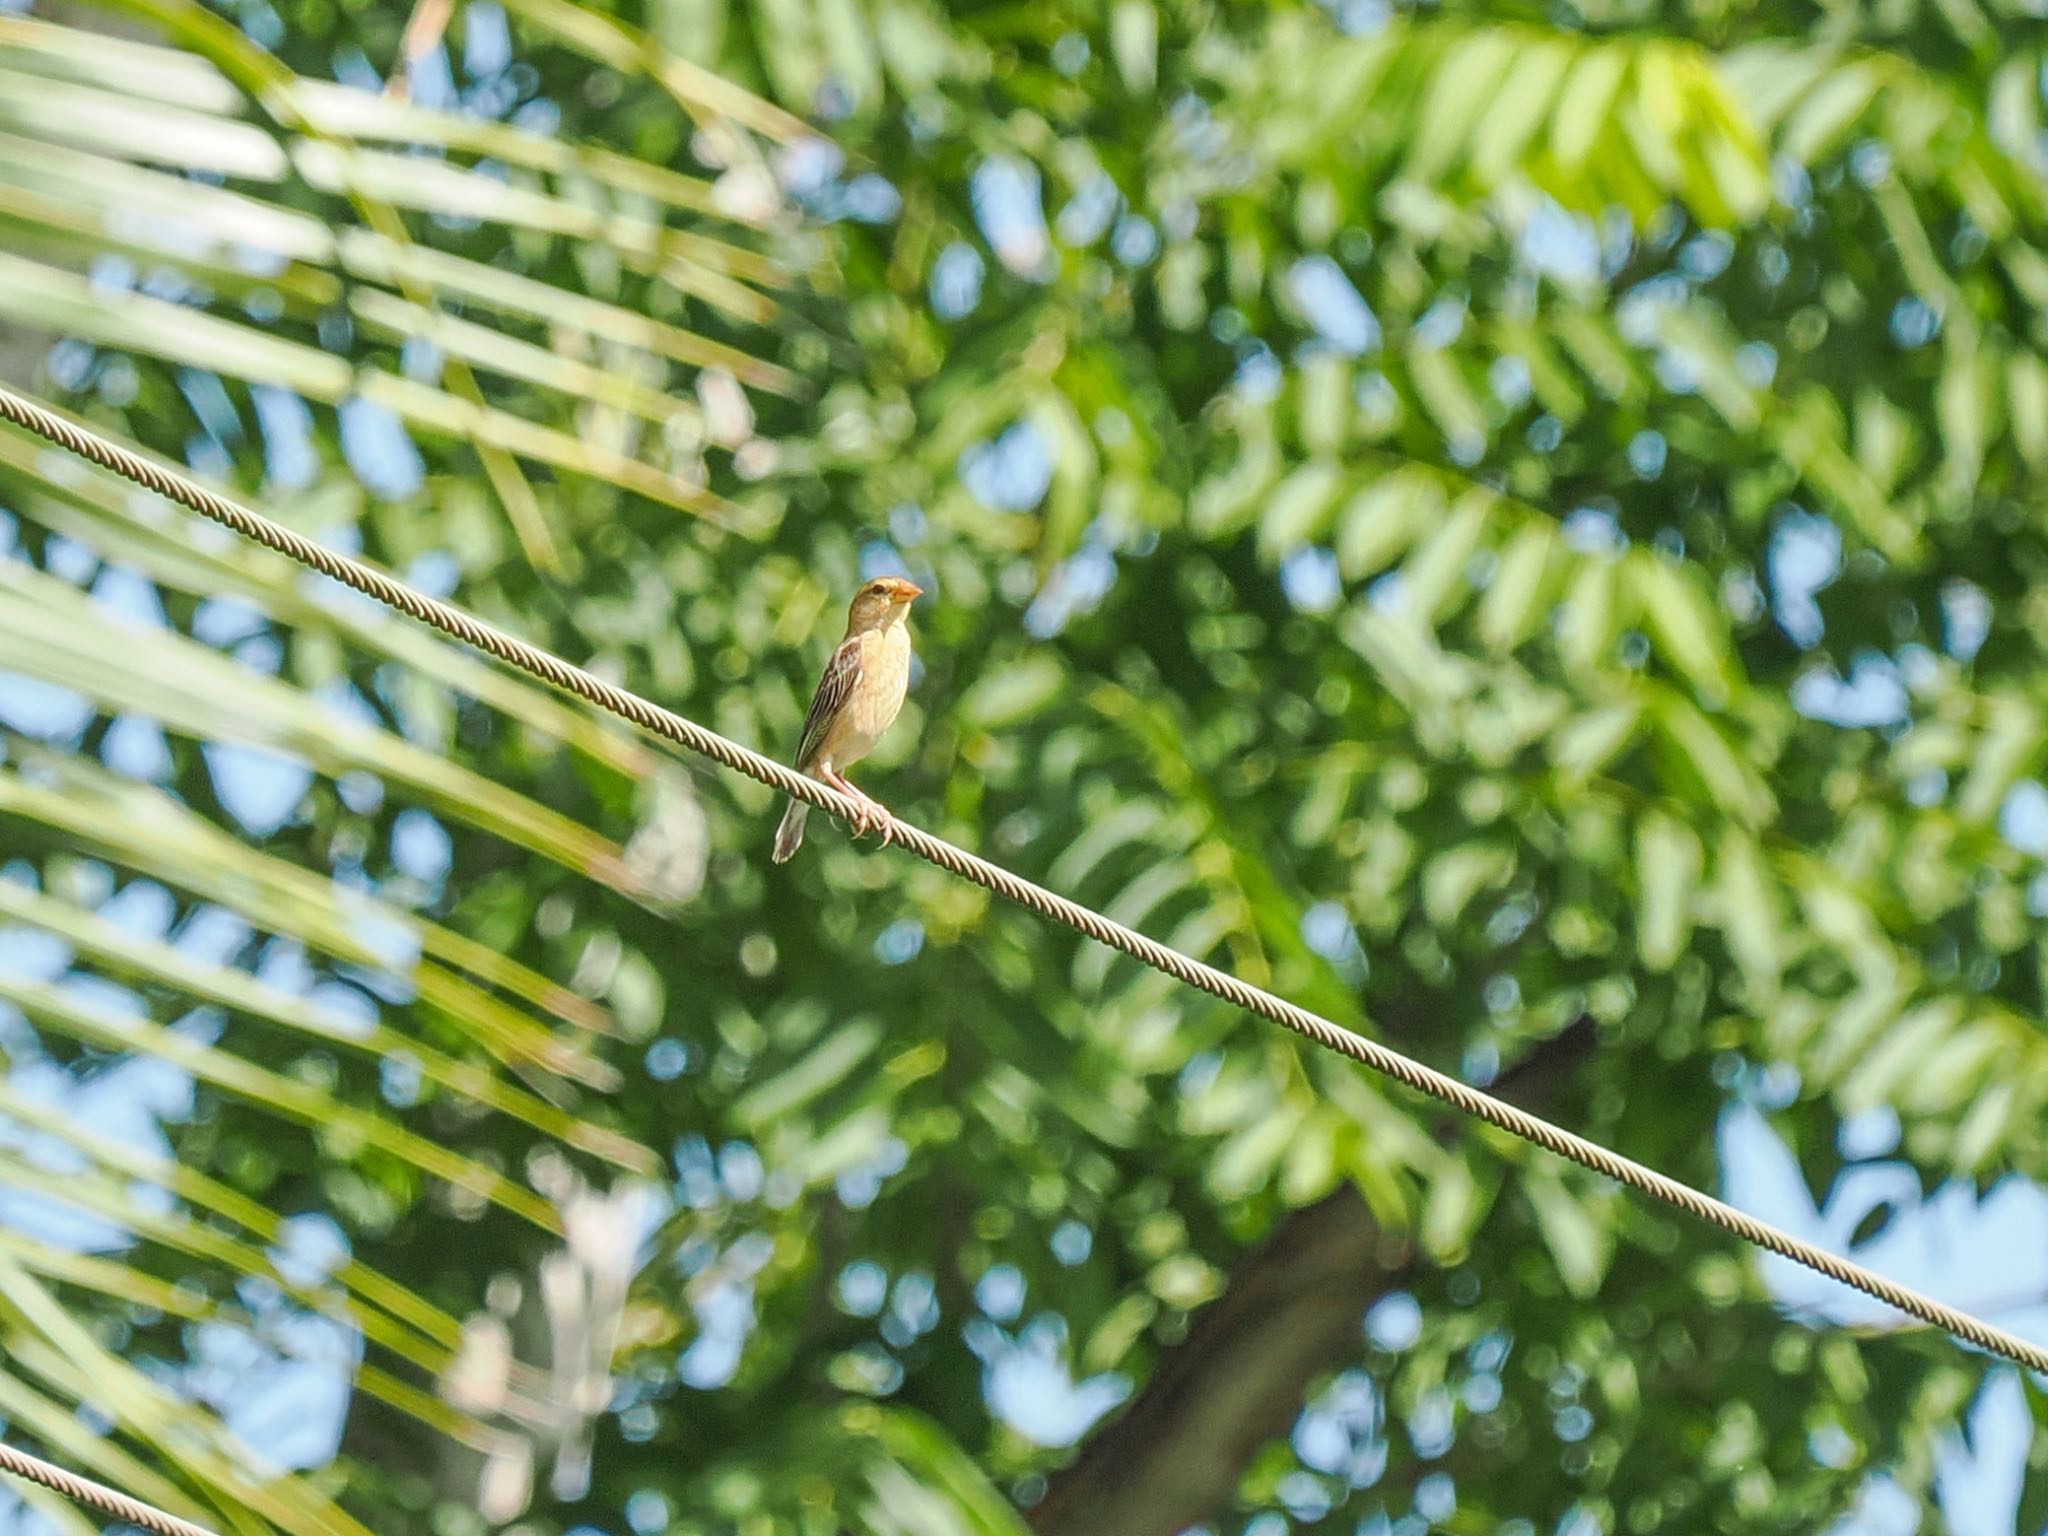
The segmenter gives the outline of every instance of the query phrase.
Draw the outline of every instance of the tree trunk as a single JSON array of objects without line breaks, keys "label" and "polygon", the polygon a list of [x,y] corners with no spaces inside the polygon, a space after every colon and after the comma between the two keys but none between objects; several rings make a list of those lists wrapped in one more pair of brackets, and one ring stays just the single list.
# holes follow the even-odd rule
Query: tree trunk
[{"label": "tree trunk", "polygon": [[[1359,1352],[1363,1315],[1380,1296],[1398,1286],[1414,1260],[1406,1240],[1380,1230],[1356,1190],[1349,1186],[1289,1215],[1237,1266],[1226,1293],[1198,1316],[1185,1339],[1169,1351],[1126,1410],[1096,1433],[1027,1517],[1040,1536],[1173,1536],[1229,1504],[1251,1459],[1264,1444],[1289,1432],[1317,1378]],[[1583,1018],[1540,1047],[1493,1086],[1496,1094],[1534,1110],[1555,1102],[1594,1042],[1592,1022]]]},{"label": "tree trunk", "polygon": [[1169,1351],[1129,1409],[1098,1433],[1028,1518],[1046,1536],[1172,1536],[1227,1502],[1253,1453],[1293,1424],[1312,1379],[1358,1347],[1361,1317],[1375,1298],[1395,1283],[1410,1261],[1406,1244],[1386,1241],[1353,1187],[1291,1214],[1237,1268],[1226,1294],[1198,1316],[1186,1339]]}]

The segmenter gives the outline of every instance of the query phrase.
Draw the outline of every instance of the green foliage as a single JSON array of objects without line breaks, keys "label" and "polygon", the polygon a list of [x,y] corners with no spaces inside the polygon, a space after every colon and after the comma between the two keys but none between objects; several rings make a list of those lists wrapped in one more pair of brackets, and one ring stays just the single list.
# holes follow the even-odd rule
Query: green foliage
[{"label": "green foliage", "polygon": [[[1187,950],[1445,1067],[1525,1082],[1552,1118],[1704,1187],[1731,1102],[1766,1111],[1821,1201],[1845,1169],[1844,1120],[1888,1110],[1920,1186],[2048,1177],[2038,847],[2000,832],[2048,749],[2035,476],[2048,458],[2041,40],[2016,7],[1438,7],[1351,35],[1314,7],[797,5],[509,3],[525,127],[332,85],[338,56],[393,57],[404,15],[301,0],[268,46],[200,4],[136,0],[162,44],[0,18],[0,130],[37,150],[0,158],[0,315],[68,337],[43,385],[86,414],[400,570],[447,568],[463,603],[742,740],[790,743],[844,594],[870,562],[902,559],[938,599],[916,618],[925,675],[864,778],[899,811]],[[81,1467],[234,1529],[568,1529],[1010,1531],[1088,1471],[998,1385],[1013,1347],[1143,1392],[1289,1219],[1356,1190],[1381,1238],[1357,1291],[1419,1302],[1414,1338],[1371,1329],[1305,1384],[1347,1444],[1334,1462],[1278,1421],[1234,1463],[1176,1469],[1218,1491],[1217,1529],[1265,1507],[1335,1531],[1454,1488],[1461,1525],[1825,1529],[1881,1474],[1934,1521],[1934,1458],[1988,1380],[1980,1361],[1918,1332],[1827,1330],[1776,1309],[1752,1259],[923,869],[822,831],[786,871],[766,865],[771,796],[706,776],[11,437],[0,448],[15,543],[0,571],[0,669],[71,691],[83,723],[0,742],[0,922],[59,945],[54,968],[0,971],[9,1052],[72,1083],[147,1057],[188,1073],[194,1101],[145,1155],[9,1080],[0,1175],[134,1235],[95,1255],[11,1231],[0,1244],[0,1414]],[[300,1477],[252,1479],[176,1373],[210,1326],[261,1332],[281,1304],[347,1320],[365,1343],[341,1459]],[[281,825],[242,816],[217,743],[289,752],[309,774]],[[341,421],[367,401],[406,424],[424,467],[418,486],[358,478]],[[309,470],[281,473],[268,386],[310,403]],[[289,1263],[290,1216],[331,1218],[350,1256],[325,1274]],[[80,595],[107,576],[148,582],[164,620],[152,633]],[[1148,1440],[1104,1422],[1123,1472],[1176,1455],[1173,1420]],[[115,748],[143,720],[168,733],[146,784]],[[449,840],[444,875],[405,851],[425,812]],[[1876,726],[1815,704],[1874,677]],[[1784,551],[1833,538],[1842,557],[1800,584]],[[848,157],[835,169],[802,134],[816,115]]]}]

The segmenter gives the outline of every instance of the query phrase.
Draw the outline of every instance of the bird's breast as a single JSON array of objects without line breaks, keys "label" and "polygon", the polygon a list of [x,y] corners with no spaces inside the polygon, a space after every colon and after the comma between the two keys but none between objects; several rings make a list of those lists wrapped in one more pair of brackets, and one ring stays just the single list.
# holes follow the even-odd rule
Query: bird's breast
[{"label": "bird's breast", "polygon": [[906,696],[909,671],[910,645],[906,627],[895,625],[862,638],[861,676],[843,713],[831,757],[841,768],[865,756],[896,719]]}]

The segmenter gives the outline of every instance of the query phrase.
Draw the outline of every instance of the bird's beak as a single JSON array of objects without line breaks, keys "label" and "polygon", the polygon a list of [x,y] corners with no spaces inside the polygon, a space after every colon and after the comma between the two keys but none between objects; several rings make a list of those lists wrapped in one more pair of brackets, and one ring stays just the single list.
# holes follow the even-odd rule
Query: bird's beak
[{"label": "bird's beak", "polygon": [[923,589],[906,579],[898,578],[896,585],[896,596],[900,601],[909,602],[923,595]]}]

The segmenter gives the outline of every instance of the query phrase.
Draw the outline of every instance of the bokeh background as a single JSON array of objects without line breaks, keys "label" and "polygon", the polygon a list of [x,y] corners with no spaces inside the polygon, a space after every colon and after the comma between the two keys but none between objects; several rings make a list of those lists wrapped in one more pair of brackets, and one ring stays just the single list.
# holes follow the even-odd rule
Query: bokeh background
[{"label": "bokeh background", "polygon": [[[803,0],[11,0],[0,8],[0,377],[747,744],[787,751],[854,584],[885,570],[924,584],[912,703],[860,777],[901,814],[1250,979],[2031,1338],[2047,1339],[2048,670],[2048,35],[2037,0],[1480,4]],[[679,759],[25,438],[0,431],[0,1406],[7,1436],[234,1536],[1083,1533],[2039,1532],[2048,1521],[2048,1409],[2039,1383],[1416,1101],[1257,1023],[820,822],[798,861],[771,868],[772,796]],[[82,1530],[79,1514],[31,1492],[7,1506],[22,1531]]]}]

